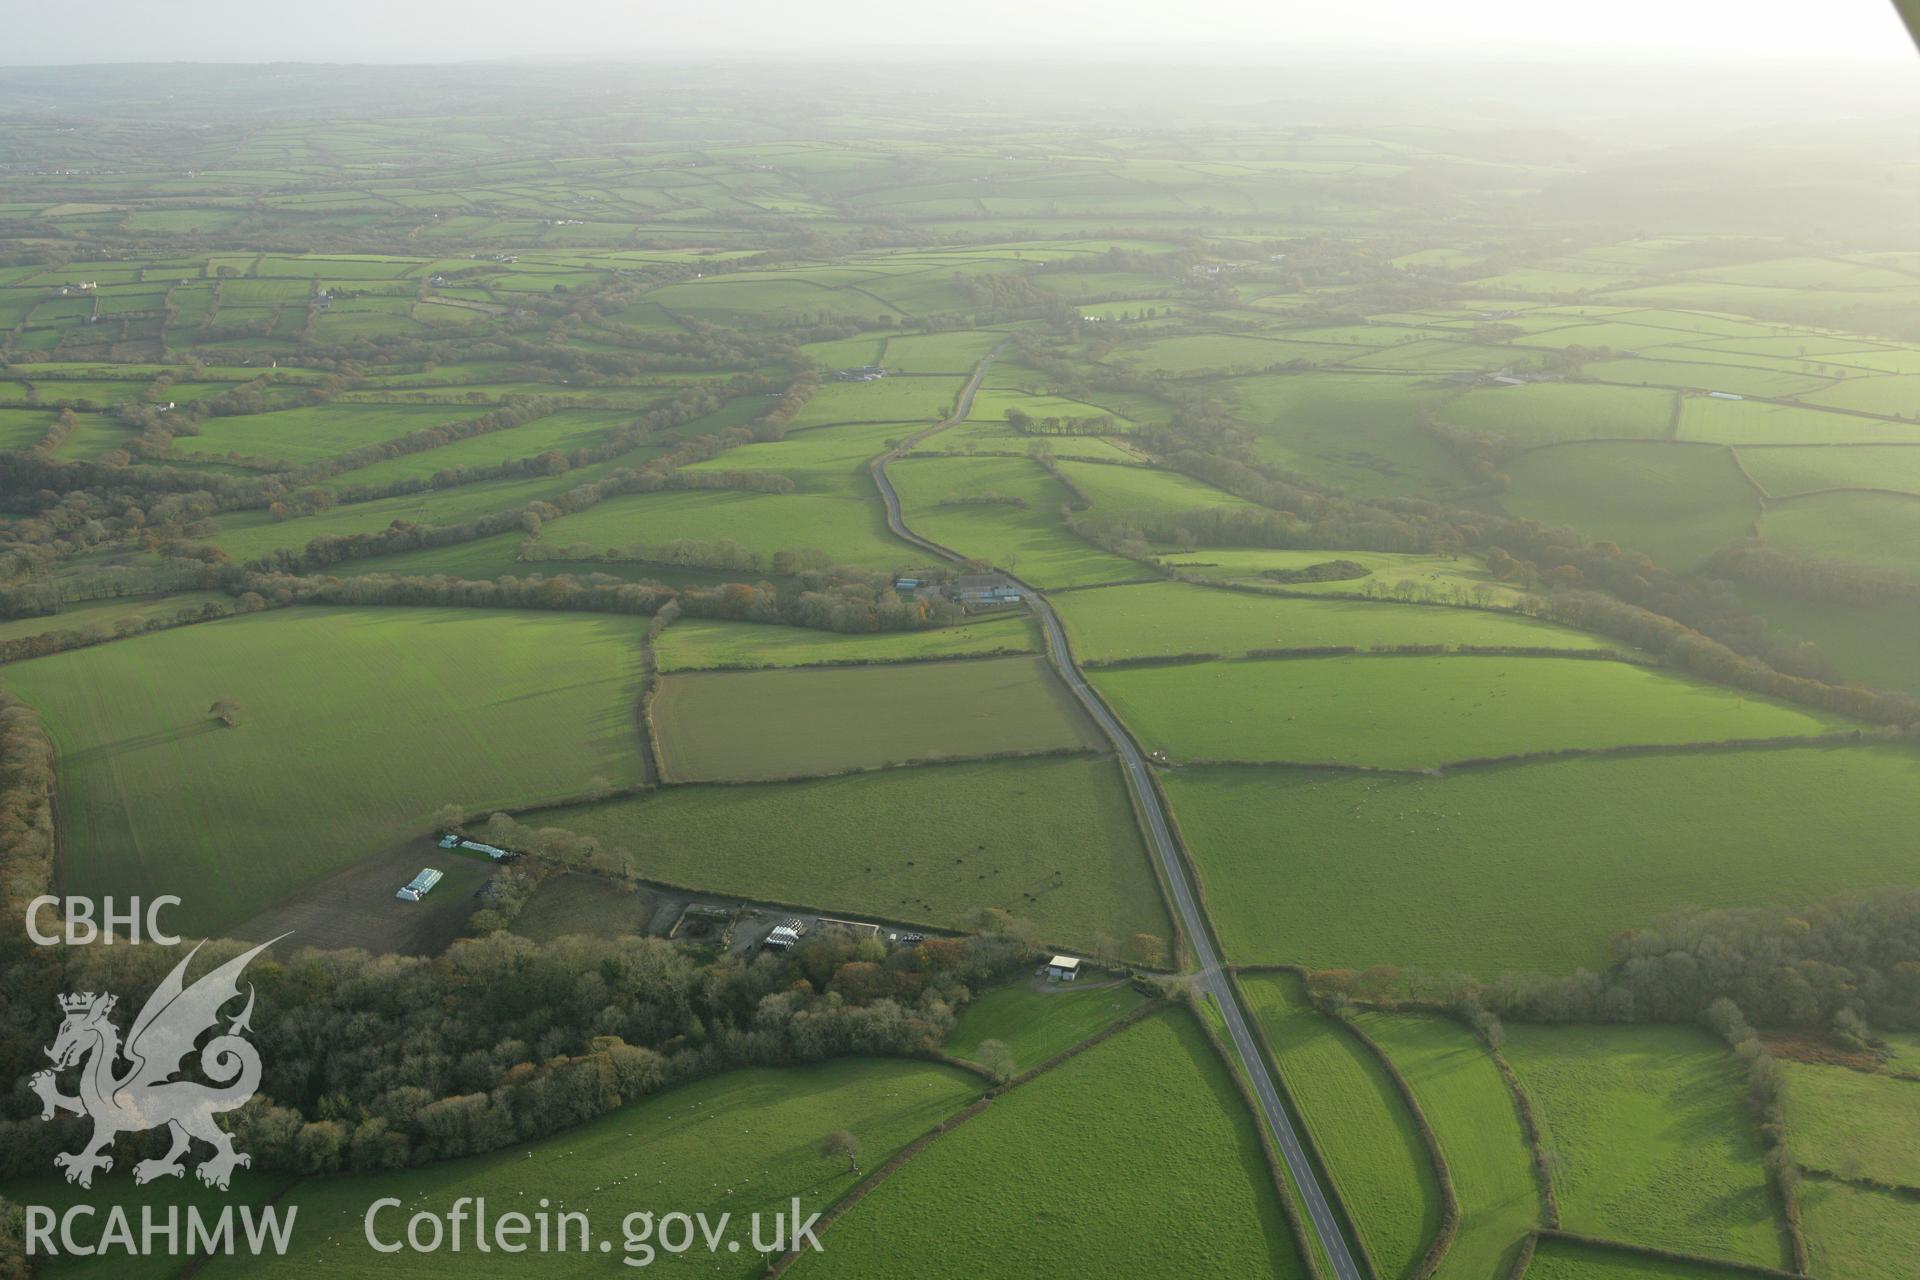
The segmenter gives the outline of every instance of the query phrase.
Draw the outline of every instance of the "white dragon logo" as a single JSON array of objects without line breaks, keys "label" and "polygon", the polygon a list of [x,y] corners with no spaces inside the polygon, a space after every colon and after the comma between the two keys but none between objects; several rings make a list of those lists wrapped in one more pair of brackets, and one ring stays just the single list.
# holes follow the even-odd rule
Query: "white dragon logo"
[{"label": "white dragon logo", "polygon": [[[240,1033],[248,1030],[254,995],[249,985],[246,1007],[230,1021],[228,1032],[211,1039],[199,1053],[200,1069],[214,1085],[173,1078],[204,1032],[217,1026],[221,1007],[238,996],[238,975],[271,941],[251,949],[186,986],[183,977],[199,945],[170,972],[147,1001],[131,1027],[124,1049],[109,1017],[118,997],[90,992],[61,996],[65,1019],[48,1054],[55,1066],[35,1074],[29,1083],[44,1103],[43,1120],[63,1111],[93,1118],[93,1136],[79,1151],[55,1156],[68,1181],[89,1189],[95,1171],[111,1171],[113,1161],[107,1153],[118,1133],[169,1127],[173,1144],[165,1157],[140,1161],[133,1170],[136,1184],[185,1173],[183,1161],[196,1138],[215,1147],[215,1154],[197,1166],[196,1175],[209,1186],[227,1190],[233,1169],[252,1163],[215,1121],[216,1115],[240,1107],[254,1095],[262,1075],[258,1052]],[[55,1074],[82,1062],[77,1097],[59,1093]],[[122,1057],[130,1065],[124,1074],[115,1074]]]}]

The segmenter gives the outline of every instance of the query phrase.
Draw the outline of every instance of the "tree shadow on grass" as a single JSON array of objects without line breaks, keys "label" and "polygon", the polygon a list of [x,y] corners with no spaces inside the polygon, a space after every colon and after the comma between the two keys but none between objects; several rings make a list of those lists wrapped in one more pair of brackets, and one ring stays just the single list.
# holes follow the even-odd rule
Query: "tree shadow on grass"
[{"label": "tree shadow on grass", "polygon": [[161,730],[103,743],[71,753],[64,758],[67,764],[74,765],[89,765],[134,752],[181,743],[194,738],[221,731],[225,727],[211,719],[182,726]]}]

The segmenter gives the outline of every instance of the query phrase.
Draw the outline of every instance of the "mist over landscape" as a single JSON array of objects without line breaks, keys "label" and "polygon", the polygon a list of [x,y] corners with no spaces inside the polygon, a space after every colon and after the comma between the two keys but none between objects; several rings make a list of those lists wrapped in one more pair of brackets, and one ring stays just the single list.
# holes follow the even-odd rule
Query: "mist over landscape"
[{"label": "mist over landscape", "polygon": [[0,1277],[717,1276],[1363,1280],[1915,1280],[1920,1250],[1920,73],[1896,6],[1627,2],[1602,12],[1519,4],[921,6],[337,4],[314,12],[104,0],[81,16],[16,18],[0,51],[0,952]]}]

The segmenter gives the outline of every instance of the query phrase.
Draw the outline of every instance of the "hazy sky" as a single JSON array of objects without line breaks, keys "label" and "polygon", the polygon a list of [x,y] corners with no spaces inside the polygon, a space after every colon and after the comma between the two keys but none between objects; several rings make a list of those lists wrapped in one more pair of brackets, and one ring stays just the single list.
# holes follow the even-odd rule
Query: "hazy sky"
[{"label": "hazy sky", "polygon": [[533,56],[603,58],[672,50],[839,52],[922,46],[929,52],[1008,41],[1008,55],[1033,54],[1048,46],[1137,46],[1136,55],[1186,44],[1212,44],[1256,59],[1266,46],[1355,46],[1380,42],[1481,50],[1546,50],[1567,56],[1631,53],[1718,58],[1916,59],[1890,0],[1590,0],[1158,0],[699,0],[559,0],[324,0],[319,4],[272,4],[263,0],[90,0],[77,9],[3,2],[0,12],[18,5],[0,44],[0,65],[102,61],[446,61]]},{"label": "hazy sky", "polygon": [[1573,56],[1627,53],[1738,58],[1910,60],[1917,56],[1888,0],[1448,0],[860,0],[332,0],[300,6],[260,0],[90,0],[76,8],[41,6],[26,18],[22,0],[3,0],[0,11],[19,5],[0,44],[0,65],[133,61],[273,61],[435,62],[529,56],[613,57],[671,50],[853,52],[881,47],[925,47],[929,52],[1008,41],[1011,55],[1045,46],[1126,45],[1174,56],[1169,45],[1214,45],[1255,57],[1267,46],[1288,47],[1390,43],[1493,51],[1535,49]]}]

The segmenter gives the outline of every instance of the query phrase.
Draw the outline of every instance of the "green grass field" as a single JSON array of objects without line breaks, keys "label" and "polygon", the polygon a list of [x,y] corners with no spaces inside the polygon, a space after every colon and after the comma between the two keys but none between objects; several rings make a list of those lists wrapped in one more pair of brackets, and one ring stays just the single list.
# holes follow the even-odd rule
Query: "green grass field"
[{"label": "green grass field", "polygon": [[1821,495],[1770,505],[1760,530],[1766,543],[1813,556],[1862,565],[1894,573],[1911,582],[1920,582],[1920,566],[1911,550],[1920,544],[1920,498],[1899,495],[1838,493]]},{"label": "green grass field", "polygon": [[395,457],[334,476],[325,483],[331,489],[375,488],[413,477],[431,477],[443,471],[463,467],[482,469],[514,460],[535,457],[547,451],[565,452],[599,445],[612,430],[634,419],[634,412],[602,409],[573,409],[556,412],[515,427],[483,434],[437,448]]},{"label": "green grass field", "polygon": [[[392,1274],[393,1259],[368,1247],[361,1224],[372,1201],[391,1195],[404,1203],[377,1220],[384,1239],[400,1239],[409,1215],[424,1209],[443,1214],[462,1196],[485,1196],[490,1213],[530,1212],[542,1197],[559,1209],[590,1214],[594,1252],[487,1254],[466,1250],[407,1255],[410,1275],[580,1275],[583,1271],[623,1269],[625,1216],[634,1212],[733,1214],[741,1252],[709,1254],[703,1244],[682,1255],[657,1254],[647,1272],[748,1277],[760,1274],[766,1260],[752,1251],[745,1219],[757,1211],[770,1217],[798,1196],[806,1214],[825,1208],[858,1181],[845,1160],[821,1155],[820,1142],[826,1132],[847,1128],[861,1141],[863,1169],[877,1164],[971,1100],[979,1082],[953,1068],[894,1060],[842,1059],[814,1066],[736,1071],[668,1091],[537,1143],[402,1172],[308,1179],[282,1202],[300,1207],[293,1248],[282,1258],[215,1259],[202,1273],[210,1276],[355,1277]],[[612,1257],[598,1253],[598,1239],[612,1240]]]},{"label": "green grass field", "polygon": [[906,567],[923,560],[925,554],[889,535],[877,494],[869,499],[808,493],[774,494],[741,491],[689,490],[615,497],[553,522],[542,531],[541,540],[564,548],[583,543],[597,551],[658,547],[677,540],[732,541],[765,558],[781,551],[820,550],[837,563],[884,570]]},{"label": "green grass field", "polygon": [[1872,687],[1920,693],[1920,653],[1908,638],[1920,632],[1920,602],[1867,605],[1811,600],[1742,584],[1737,592],[1741,605],[1765,619],[1772,633],[1791,642],[1810,642],[1841,675]]},{"label": "green grass field", "polygon": [[550,558],[521,560],[518,553],[527,539],[523,531],[516,530],[465,542],[343,562],[328,569],[329,574],[343,579],[367,575],[428,576],[444,575],[464,580],[495,580],[509,576],[522,579],[558,575],[601,576],[627,582],[649,581],[671,586],[717,586],[749,579],[785,582],[779,575],[762,575],[643,561]]},{"label": "green grass field", "polygon": [[1492,371],[1515,365],[1519,360],[1512,348],[1428,338],[1411,343],[1398,344],[1349,361],[1354,367],[1428,374],[1462,371]]},{"label": "green grass field", "polygon": [[1679,440],[1738,445],[1828,445],[1854,443],[1888,443],[1920,440],[1920,427],[1910,423],[1894,423],[1851,414],[1829,412],[1813,407],[1748,400],[1730,401],[1688,396],[1683,403],[1678,432]]},{"label": "green grass field", "polygon": [[1404,769],[1429,768],[1456,761],[1553,750],[1812,735],[1851,728],[1853,723],[1659,670],[1612,661],[1455,655],[1438,657],[1361,657],[1204,663],[1098,671],[1092,682],[1142,740],[1175,760],[1334,761]]},{"label": "green grass field", "polygon": [[939,629],[847,635],[805,628],[685,617],[666,628],[654,643],[660,672],[723,668],[786,667],[841,663],[894,662],[1007,652],[1036,652],[1041,647],[1036,625],[1028,616],[979,618]]},{"label": "green grass field", "polygon": [[1667,432],[1673,411],[1673,393],[1658,390],[1578,383],[1536,383],[1519,386],[1474,390],[1447,403],[1436,416],[1442,421],[1525,446],[1561,441],[1609,438],[1659,438]]},{"label": "green grass field", "polygon": [[1806,1167],[1850,1179],[1920,1190],[1920,1082],[1841,1068],[1790,1062],[1783,1064],[1787,1075],[1786,1100],[1789,1143],[1797,1160]]},{"label": "green grass field", "polygon": [[299,464],[317,461],[366,445],[402,436],[413,430],[475,416],[491,406],[427,406],[327,404],[254,414],[208,418],[196,435],[176,437],[172,445],[176,454],[192,457],[232,453]]},{"label": "green grass field", "polygon": [[68,606],[53,614],[12,619],[0,623],[0,641],[10,641],[52,632],[69,630],[114,635],[120,622],[140,622],[173,616],[183,609],[193,609],[213,601],[231,605],[232,599],[221,592],[182,592],[163,596],[140,598],[118,598],[83,602]]},{"label": "green grass field", "polygon": [[961,377],[901,376],[868,383],[826,382],[792,420],[795,428],[846,422],[929,423],[940,420],[951,412],[964,381]]},{"label": "green grass field", "polygon": [[645,930],[656,902],[653,893],[629,887],[614,879],[584,874],[564,873],[545,879],[510,924],[513,932],[540,942],[566,936],[585,935],[604,938],[638,935]]},{"label": "green grass field", "polygon": [[1152,515],[1174,514],[1198,508],[1251,508],[1254,504],[1177,472],[1134,466],[1118,466],[1064,461],[1057,464],[1064,475],[1086,496],[1094,511],[1104,514],[1136,512]]},{"label": "green grass field", "polygon": [[[1165,785],[1205,883],[1209,907],[1230,957],[1239,962],[1294,962],[1316,967],[1391,963],[1493,975],[1506,970],[1557,972],[1605,964],[1607,940],[1621,929],[1652,926],[1667,912],[1692,906],[1797,904],[1909,880],[1912,831],[1920,816],[1920,755],[1892,748],[1848,746],[1561,761],[1468,772],[1443,779],[1370,777],[1298,770],[1222,767],[1174,770]],[[1328,902],[1368,904],[1364,911],[1328,911]]]},{"label": "green grass field", "polygon": [[[15,450],[29,449],[43,437],[56,420],[57,414],[49,409],[10,409],[0,409],[0,448]],[[16,385],[0,384],[0,390],[10,394],[19,390]]]},{"label": "green grass field", "polygon": [[[1470,558],[1367,551],[1340,551],[1218,547],[1190,549],[1160,548],[1157,553],[1165,564],[1183,575],[1221,581],[1284,586],[1287,591],[1326,594],[1405,593],[1418,599],[1424,592],[1469,603],[1478,600],[1510,608],[1526,593],[1502,582]],[[1296,581],[1277,583],[1263,576],[1265,571],[1297,571],[1336,560],[1352,561],[1368,571],[1363,577],[1322,581]]]},{"label": "green grass field", "polygon": [[677,781],[777,779],[920,761],[1027,751],[1098,748],[1104,741],[1040,656],[1022,656],[950,662],[736,672],[685,673],[663,677],[651,707],[663,774]]},{"label": "green grass field", "polygon": [[109,452],[126,448],[134,440],[134,434],[127,426],[110,415],[83,415],[74,431],[55,451],[56,456],[69,459],[96,461]]},{"label": "green grass field", "polygon": [[[1104,415],[1113,417],[1110,435],[1130,431],[1131,425],[1126,417],[1092,401],[1033,393],[1017,383],[1033,378],[1044,384],[1047,375],[1030,370],[1022,379],[1018,365],[1004,357],[989,369],[988,381],[975,396],[966,423],[975,430],[965,432],[957,428],[932,438],[932,444],[949,437],[985,439],[996,433],[1004,442],[1001,447],[1023,452],[1035,443],[1044,443],[1060,454],[1071,454],[1090,437],[1073,436],[1041,437],[1023,435],[1012,430],[1005,417],[1009,410],[1018,410],[1033,418],[1089,419]],[[992,434],[986,428],[998,429]]]},{"label": "green grass field", "polygon": [[1245,419],[1261,429],[1254,445],[1261,459],[1364,494],[1401,495],[1424,494],[1453,487],[1465,477],[1451,457],[1421,429],[1424,416],[1445,402],[1450,388],[1429,378],[1329,373],[1239,378],[1219,386]]},{"label": "green grass field", "polygon": [[1679,1027],[1627,1026],[1561,1028],[1509,1026],[1503,1052],[1534,1103],[1566,1229],[1588,1235],[1774,1267],[1787,1265],[1784,1234],[1762,1166],[1763,1149],[1757,1123],[1744,1106],[1744,1069],[1724,1045],[1703,1030]]},{"label": "green grass field", "polygon": [[1525,1136],[1511,1095],[1495,1064],[1471,1032],[1452,1020],[1427,1015],[1362,1012],[1357,1023],[1381,1046],[1406,1078],[1433,1129],[1454,1186],[1460,1210],[1459,1228],[1437,1275],[1438,1280],[1480,1280],[1504,1275],[1525,1234],[1541,1221],[1541,1201]]},{"label": "green grass field", "polygon": [[1920,1079],[1920,1033],[1886,1033],[1883,1038],[1885,1044],[1883,1066],[1890,1073],[1912,1079]]},{"label": "green grass field", "polygon": [[1913,418],[1920,409],[1920,376],[1909,373],[1882,376],[1852,377],[1822,389],[1804,394],[1801,398],[1805,403],[1856,409],[1868,412]]},{"label": "green grass field", "polygon": [[1908,1195],[1821,1178],[1807,1178],[1799,1184],[1798,1195],[1810,1259],[1815,1275],[1847,1277],[1851,1280],[1907,1280],[1911,1276],[1913,1242],[1920,1237],[1920,1201]]},{"label": "green grass field", "polygon": [[997,1040],[1008,1046],[1017,1072],[1031,1069],[1095,1034],[1145,1001],[1145,997],[1128,982],[1106,982],[1092,974],[1073,983],[1039,986],[1028,980],[980,994],[964,1008],[944,1048],[962,1059],[974,1057],[983,1041]]},{"label": "green grass field", "polygon": [[889,423],[817,428],[792,433],[780,441],[746,444],[684,468],[687,472],[726,471],[766,472],[790,477],[801,493],[827,493],[874,502],[878,498],[867,465],[889,447],[889,442],[904,439],[925,424]]},{"label": "green grass field", "polygon": [[583,483],[605,475],[619,463],[610,463],[557,476],[490,480],[442,490],[432,490],[337,506],[318,514],[276,521],[265,511],[243,511],[219,516],[219,533],[210,541],[242,564],[268,555],[278,549],[302,550],[315,538],[379,533],[398,521],[427,526],[456,525],[498,512],[521,508],[534,501],[549,501]]},{"label": "green grass field", "polygon": [[1649,555],[1663,567],[1682,572],[1696,567],[1715,551],[1746,536],[1759,511],[1758,499],[1725,450],[1658,442],[1629,443],[1595,442],[1538,450],[1520,456],[1507,465],[1513,483],[1501,502],[1508,514],[1569,528]]},{"label": "green grass field", "polygon": [[824,1234],[824,1254],[802,1261],[795,1276],[977,1278],[984,1259],[1016,1259],[1021,1274],[1039,1276],[1078,1272],[1145,1277],[1213,1275],[1296,1277],[1304,1274],[1247,1111],[1222,1065],[1188,1014],[1173,1011],[1145,1021],[996,1100],[987,1111],[930,1145]]},{"label": "green grass field", "polygon": [[1601,638],[1526,617],[1484,611],[1359,600],[1286,598],[1172,582],[1139,584],[1062,594],[1056,601],[1076,657],[1083,662],[1200,652],[1232,657],[1259,649],[1430,644],[1590,649],[1613,646]]},{"label": "green grass field", "polygon": [[[274,1201],[299,1180],[290,1173],[235,1170],[230,1189],[224,1192],[206,1186],[193,1177],[162,1178],[141,1186],[126,1177],[97,1180],[92,1190],[82,1189],[56,1176],[0,1181],[0,1195],[15,1205],[41,1205],[60,1213],[80,1204],[92,1207],[96,1216],[77,1221],[99,1225],[114,1206],[124,1209],[133,1223],[139,1223],[142,1209],[151,1206],[162,1223],[169,1208],[198,1209],[206,1218],[216,1217],[224,1205],[259,1207]],[[35,1258],[36,1274],[67,1280],[172,1280],[180,1271],[183,1259],[158,1250],[144,1255],[116,1252],[86,1256],[67,1254]],[[75,1234],[83,1240],[86,1227],[78,1227]]]},{"label": "green grass field", "polygon": [[743,273],[669,284],[650,293],[649,299],[673,315],[710,323],[748,327],[778,323],[793,316],[827,314],[835,317],[864,319],[892,313],[892,308],[877,299],[802,279],[767,278],[763,273]]},{"label": "green grass field", "polygon": [[1682,348],[1668,348],[1674,359],[1612,359],[1585,365],[1586,376],[1617,384],[1683,388],[1703,391],[1720,390],[1743,395],[1786,396],[1799,394],[1811,400],[1823,399],[1820,389],[1828,386],[1830,380],[1811,374],[1726,363],[1726,356],[1708,352],[1697,352],[1698,359],[1689,359]]},{"label": "green grass field", "polygon": [[[450,802],[478,809],[562,798],[583,792],[589,777],[637,783],[641,766],[635,717],[642,618],[451,609],[344,610],[299,607],[170,631],[12,665],[0,679],[42,712],[57,750],[65,869],[69,890],[80,895],[181,893],[180,925],[205,933],[236,923],[318,876],[425,830],[434,809]],[[221,698],[237,700],[245,712],[239,728],[219,728],[207,708]]]},{"label": "green grass field", "polygon": [[1920,440],[1915,445],[1861,446],[1825,448],[1791,447],[1747,447],[1739,452],[1746,468],[1773,498],[1837,488],[1863,488],[1888,489],[1920,495]]},{"label": "green grass field", "polygon": [[961,330],[926,334],[908,334],[889,337],[884,340],[884,352],[877,358],[885,367],[907,373],[966,373],[1008,335],[999,332]]},{"label": "green grass field", "polygon": [[1371,350],[1365,346],[1289,342],[1281,339],[1234,334],[1195,334],[1159,339],[1138,347],[1127,348],[1119,358],[1121,362],[1145,370],[1156,370],[1174,374],[1189,374],[1210,370],[1235,371],[1259,371],[1300,358],[1316,364],[1336,363]]},{"label": "green grass field", "polygon": [[1525,1274],[1525,1280],[1732,1280],[1743,1273],[1706,1262],[1688,1262],[1644,1256],[1627,1251],[1568,1241],[1542,1240]]},{"label": "green grass field", "polygon": [[[911,457],[891,464],[888,473],[901,497],[906,525],[920,535],[962,553],[1013,571],[1042,588],[1126,580],[1147,575],[1146,568],[1093,546],[1065,528],[1059,510],[1072,499],[1066,488],[1026,458]],[[1019,498],[1026,504],[942,505],[952,499],[985,495]]]},{"label": "green grass field", "polygon": [[1036,923],[1051,943],[1084,947],[1145,932],[1169,939],[1170,926],[1116,766],[1109,759],[1071,758],[940,765],[795,783],[664,788],[648,797],[553,810],[539,820],[597,837],[608,849],[627,848],[636,875],[706,890],[942,926],[968,921],[983,907],[998,907]]},{"label": "green grass field", "polygon": [[1335,1022],[1320,1015],[1306,1003],[1299,978],[1291,974],[1245,974],[1239,980],[1273,1052],[1287,1090],[1328,1165],[1334,1188],[1375,1265],[1388,1280],[1411,1274],[1440,1227],[1441,1195],[1433,1167],[1399,1091],[1375,1057]]}]

